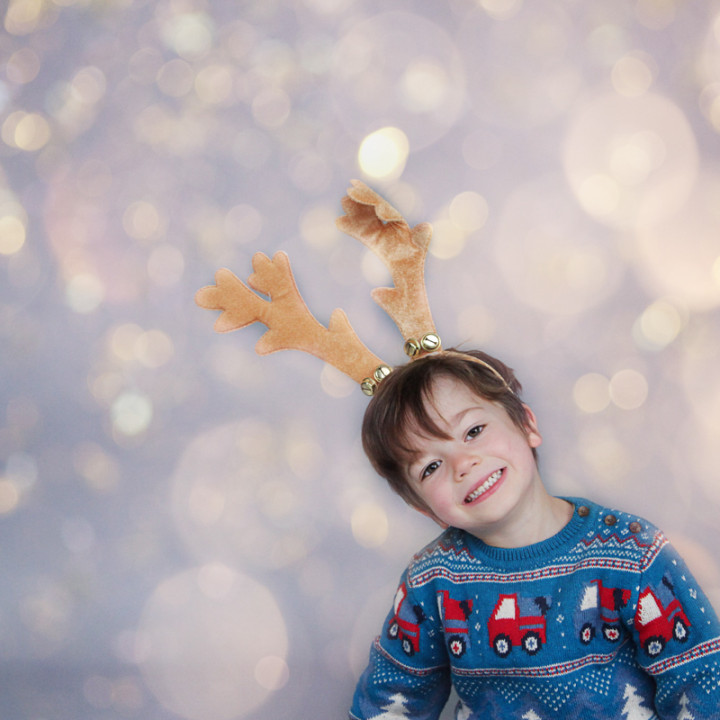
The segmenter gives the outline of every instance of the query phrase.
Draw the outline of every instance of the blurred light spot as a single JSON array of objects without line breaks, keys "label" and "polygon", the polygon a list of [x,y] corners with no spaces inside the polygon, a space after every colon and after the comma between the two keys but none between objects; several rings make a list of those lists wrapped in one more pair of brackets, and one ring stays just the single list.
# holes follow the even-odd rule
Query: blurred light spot
[{"label": "blurred light spot", "polygon": [[645,226],[663,221],[683,206],[696,183],[699,164],[697,144],[687,118],[678,106],[666,98],[649,92],[636,97],[609,95],[592,97],[572,118],[563,153],[566,174],[573,190],[585,210],[607,225],[623,228]]},{"label": "blurred light spot", "polygon": [[179,98],[188,94],[193,87],[195,78],[193,69],[190,64],[178,58],[169,61],[162,66],[158,72],[156,79],[157,85],[161,92],[171,97]]},{"label": "blurred light spot", "polygon": [[200,100],[208,104],[215,105],[220,105],[232,100],[233,82],[233,75],[228,67],[220,65],[209,65],[200,70],[195,78],[195,90]]},{"label": "blurred light spot", "polygon": [[149,398],[143,394],[131,392],[127,392],[120,395],[112,405],[111,412],[114,429],[126,436],[135,436],[145,431],[149,427],[153,414],[153,407]]},{"label": "blurred light spot", "polygon": [[612,69],[611,78],[613,86],[619,94],[629,97],[639,96],[646,92],[650,87],[653,81],[653,74],[649,66],[651,60],[648,56],[626,55],[615,63]]},{"label": "blurred light spot", "polygon": [[620,184],[628,186],[635,186],[647,181],[651,174],[663,165],[666,155],[665,142],[656,133],[648,131],[642,131],[619,139],[610,148],[609,164],[612,175]]},{"label": "blurred light spot", "polygon": [[573,399],[580,410],[588,414],[601,412],[609,406],[610,402],[609,382],[606,377],[598,373],[588,373],[579,378],[575,383],[573,389]]},{"label": "blurred light spot", "polygon": [[141,327],[133,323],[125,323],[112,329],[108,337],[110,351],[120,360],[124,362],[130,362],[135,356],[135,352],[136,344],[143,331]]},{"label": "blurred light spot", "polygon": [[200,568],[198,572],[198,585],[203,594],[211,599],[220,600],[226,597],[232,591],[237,578],[235,572],[222,563],[214,562]]},{"label": "blurred light spot", "polygon": [[321,250],[326,250],[334,246],[338,239],[338,231],[335,223],[337,216],[337,212],[326,205],[316,205],[308,208],[300,217],[299,225],[302,238],[309,246]]},{"label": "blurred light spot", "polygon": [[484,226],[488,217],[488,206],[487,202],[483,196],[473,191],[466,191],[454,197],[449,206],[449,217],[452,222],[465,232],[469,233],[478,230]]},{"label": "blurred light spot", "polygon": [[50,126],[46,119],[39,113],[28,113],[21,111],[17,111],[10,114],[3,123],[1,133],[3,141],[10,147],[30,152],[37,151],[47,144],[51,135]]},{"label": "blurred light spot", "polygon": [[379,504],[372,502],[363,502],[352,511],[351,520],[352,533],[357,543],[363,547],[372,548],[380,547],[387,539],[389,531],[389,522],[384,508]]},{"label": "blurred light spot", "polygon": [[150,85],[154,83],[163,64],[163,57],[161,53],[158,49],[151,47],[145,47],[138,50],[131,56],[128,65],[128,76],[133,80],[143,85]]},{"label": "blurred light spot", "polygon": [[700,97],[700,108],[712,127],[716,132],[720,132],[720,82],[716,83],[712,83],[703,88]]},{"label": "blurred light spot", "polygon": [[305,430],[302,438],[290,438],[285,453],[286,459],[289,466],[297,477],[309,479],[315,475],[321,463],[324,454],[322,449],[319,444],[308,437],[309,433]]},{"label": "blurred light spot", "polygon": [[399,129],[392,127],[385,127],[366,136],[361,143],[358,154],[358,160],[360,167],[365,174],[376,179],[396,179],[402,174],[409,152],[409,143],[405,134]]},{"label": "blurred light spot", "polygon": [[597,217],[611,215],[618,209],[620,198],[620,192],[617,181],[607,175],[598,174],[588,177],[581,182],[577,189],[577,197],[582,207],[591,215]]},{"label": "blurred light spot", "polygon": [[81,273],[73,277],[67,282],[65,294],[67,303],[72,310],[81,314],[87,314],[92,312],[97,309],[104,299],[105,295],[105,287],[100,279],[96,275],[88,273]]},{"label": "blurred light spot", "polygon": [[669,296],[689,309],[703,311],[716,307],[720,304],[720,288],[715,271],[715,264],[720,254],[720,244],[718,232],[720,225],[720,174],[706,171],[700,175],[691,195],[681,209],[670,217],[643,227],[636,235],[636,271],[648,290],[655,296]]},{"label": "blurred light spot", "polygon": [[441,259],[449,259],[455,257],[461,253],[465,246],[467,237],[463,229],[449,219],[442,218],[433,222],[433,237],[429,249],[430,254]]},{"label": "blurred light spot", "polygon": [[291,99],[285,91],[279,88],[267,88],[262,90],[253,98],[251,106],[253,116],[256,122],[264,127],[273,128],[277,128],[283,125],[290,115],[291,109]]},{"label": "blurred light spot", "polygon": [[621,409],[630,410],[636,409],[640,407],[645,403],[648,393],[648,386],[647,381],[644,376],[640,372],[630,369],[624,369],[614,374],[609,383],[609,391],[612,402]]},{"label": "blurred light spot", "polygon": [[297,496],[293,489],[288,483],[278,480],[265,482],[258,491],[257,498],[260,504],[262,510],[267,517],[276,519],[284,517],[292,514],[298,504]]},{"label": "blurred light spot", "polygon": [[256,665],[254,674],[256,680],[260,686],[270,691],[276,691],[285,686],[289,679],[289,669],[285,659],[274,655],[269,655],[260,659]]},{"label": "blurred light spot", "polygon": [[40,70],[41,64],[40,59],[36,52],[30,48],[21,48],[13,53],[9,58],[6,65],[5,70],[7,78],[12,82],[18,84],[26,84],[32,82],[37,76]]},{"label": "blurred light spot", "polygon": [[123,214],[123,226],[127,234],[134,239],[143,240],[150,239],[157,235],[161,227],[161,221],[159,213],[155,206],[149,202],[145,201],[137,201],[130,204]]},{"label": "blurred light spot", "polygon": [[10,0],[4,19],[5,30],[12,35],[23,36],[35,32],[40,26],[48,24],[53,18],[57,11],[52,5],[41,0]]},{"label": "blurred light spot", "polygon": [[525,302],[544,311],[564,315],[576,315],[610,295],[620,278],[621,268],[604,238],[592,237],[595,233],[586,224],[575,203],[558,199],[563,194],[552,190],[560,178],[547,178],[520,187],[512,194],[502,209],[495,246],[499,266],[513,292]]},{"label": "blurred light spot", "polygon": [[204,13],[197,12],[195,13],[190,12],[177,15],[164,22],[161,28],[161,35],[165,43],[181,57],[188,60],[198,59],[207,54],[213,45],[214,37],[214,24],[210,16]]},{"label": "blurred light spot", "polygon": [[359,386],[349,377],[334,367],[328,364],[324,364],[321,374],[320,379],[321,386],[324,392],[331,397],[338,398],[348,397],[354,391],[359,390]]},{"label": "blurred light spot", "polygon": [[36,482],[38,475],[38,469],[36,460],[29,454],[22,452],[17,452],[10,455],[7,459],[5,469],[6,479],[12,482],[19,491],[24,492],[30,489]]},{"label": "blurred light spot", "polygon": [[523,4],[523,0],[477,0],[482,8],[486,11],[489,16],[498,20],[504,20],[509,18],[516,14],[521,8]]},{"label": "blurred light spot", "polygon": [[118,464],[100,445],[90,442],[78,444],[73,453],[73,463],[76,471],[91,489],[101,492],[107,492],[117,487],[120,480],[120,470]]},{"label": "blurred light spot", "polygon": [[61,531],[61,537],[66,548],[71,552],[75,554],[84,554],[90,551],[95,544],[96,536],[93,526],[86,520],[82,518],[77,518],[67,519],[63,520]]},{"label": "blurred light spot", "polygon": [[135,356],[140,363],[150,368],[158,368],[168,363],[174,355],[174,347],[172,341],[168,335],[159,330],[151,330],[142,333],[136,340],[134,350]]},{"label": "blurred light spot", "polygon": [[85,105],[93,105],[97,103],[102,99],[106,92],[107,82],[106,78],[102,70],[94,66],[87,66],[79,70],[73,77],[70,87],[74,98]]},{"label": "blurred light spot", "polygon": [[19,218],[12,215],[0,216],[0,255],[13,255],[19,252],[25,244],[26,236],[26,230],[23,221]]},{"label": "blurred light spot", "polygon": [[155,284],[164,287],[170,287],[178,283],[184,274],[185,266],[185,259],[183,253],[178,249],[168,244],[164,244],[153,249],[148,258],[147,266],[148,276]]},{"label": "blurred light spot", "polygon": [[623,443],[619,441],[613,428],[609,426],[598,426],[590,425],[581,432],[579,439],[579,449],[584,461],[594,473],[596,478],[602,482],[604,486],[611,490],[618,488],[621,484],[632,466],[632,461]]},{"label": "blurred light spot", "polygon": [[8,514],[14,511],[17,507],[19,502],[20,496],[18,489],[13,482],[5,479],[0,479],[0,514]]},{"label": "blurred light spot", "polygon": [[677,306],[666,300],[657,300],[647,307],[633,326],[633,336],[637,345],[643,349],[652,350],[660,350],[673,342],[679,334],[684,324],[684,320]]},{"label": "blurred light spot", "polygon": [[445,100],[447,90],[451,85],[444,68],[433,58],[421,57],[410,61],[401,80],[400,87],[405,107],[413,113],[425,113],[436,111],[442,105]]},{"label": "blurred light spot", "polygon": [[188,570],[163,582],[157,587],[145,606],[138,629],[136,655],[147,684],[164,706],[181,717],[190,720],[227,720],[252,714],[266,702],[272,693],[287,683],[288,673],[285,663],[288,646],[286,624],[276,601],[268,589],[248,576],[214,566]]},{"label": "blurred light spot", "polygon": [[667,27],[674,21],[676,13],[676,0],[637,0],[635,10],[636,16],[641,23],[652,30],[660,30]]},{"label": "blurred light spot", "polygon": [[211,526],[218,522],[222,517],[226,507],[225,496],[215,488],[203,485],[199,485],[191,489],[187,499],[187,507],[188,515],[195,524],[202,526]]}]

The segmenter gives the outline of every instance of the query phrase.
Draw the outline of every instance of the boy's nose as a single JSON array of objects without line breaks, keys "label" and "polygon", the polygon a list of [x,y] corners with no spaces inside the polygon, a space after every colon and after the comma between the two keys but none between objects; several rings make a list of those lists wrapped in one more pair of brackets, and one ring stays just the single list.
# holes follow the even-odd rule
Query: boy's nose
[{"label": "boy's nose", "polygon": [[474,467],[478,464],[479,460],[476,456],[466,452],[459,452],[454,460],[454,476],[456,481],[460,481],[464,479],[471,470]]}]

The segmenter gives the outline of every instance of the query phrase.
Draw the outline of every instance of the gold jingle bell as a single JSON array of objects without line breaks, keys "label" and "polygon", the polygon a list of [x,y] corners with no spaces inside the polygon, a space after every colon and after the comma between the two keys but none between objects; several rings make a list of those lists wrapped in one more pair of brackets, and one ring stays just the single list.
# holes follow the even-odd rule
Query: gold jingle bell
[{"label": "gold jingle bell", "polygon": [[441,343],[439,336],[435,333],[430,332],[424,335],[419,342],[416,338],[411,338],[406,341],[404,348],[405,353],[411,358],[414,358],[422,352],[433,352],[440,349]]},{"label": "gold jingle bell", "polygon": [[360,385],[363,393],[368,396],[373,396],[377,389],[379,383],[384,379],[392,372],[392,368],[386,365],[380,365],[374,370],[372,378],[365,378]]}]

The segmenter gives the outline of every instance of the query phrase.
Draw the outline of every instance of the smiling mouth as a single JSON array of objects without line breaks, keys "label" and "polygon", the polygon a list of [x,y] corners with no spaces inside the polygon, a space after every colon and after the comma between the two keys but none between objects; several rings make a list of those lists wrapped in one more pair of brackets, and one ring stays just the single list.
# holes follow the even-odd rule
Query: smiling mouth
[{"label": "smiling mouth", "polygon": [[467,504],[471,503],[479,498],[494,486],[501,478],[503,474],[503,468],[492,473],[485,482],[464,498],[464,503]]}]

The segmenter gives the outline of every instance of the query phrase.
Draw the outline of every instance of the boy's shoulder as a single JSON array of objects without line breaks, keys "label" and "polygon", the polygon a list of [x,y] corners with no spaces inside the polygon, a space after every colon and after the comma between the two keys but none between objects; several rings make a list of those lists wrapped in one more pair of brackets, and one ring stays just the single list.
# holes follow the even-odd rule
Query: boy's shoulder
[{"label": "boy's shoulder", "polygon": [[632,544],[640,548],[651,546],[664,536],[657,526],[642,516],[609,506],[605,506],[583,498],[564,498],[575,504],[575,513],[582,522],[586,529],[584,544],[596,542],[605,543],[612,542],[621,544],[630,540]]}]

